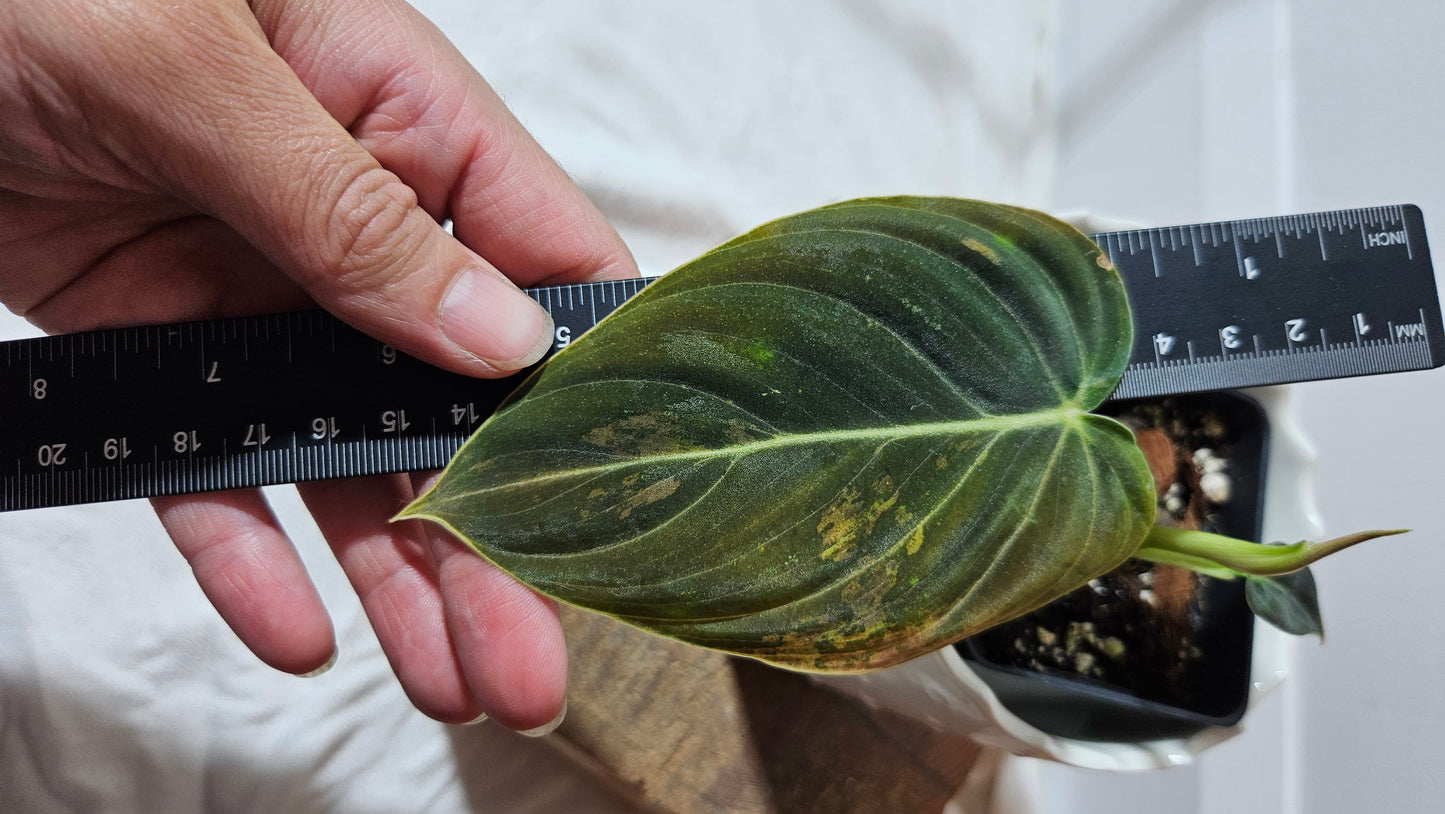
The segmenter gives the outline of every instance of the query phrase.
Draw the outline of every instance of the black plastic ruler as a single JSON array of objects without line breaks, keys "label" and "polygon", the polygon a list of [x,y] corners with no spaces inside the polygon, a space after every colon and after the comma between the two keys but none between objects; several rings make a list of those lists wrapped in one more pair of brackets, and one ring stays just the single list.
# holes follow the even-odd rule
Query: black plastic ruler
[{"label": "black plastic ruler", "polygon": [[1099,234],[1092,236],[1109,255],[1124,277],[1135,321],[1135,344],[1127,372],[1114,398],[1127,398],[1436,368],[1445,362],[1445,336],[1421,210],[1405,205]]},{"label": "black plastic ruler", "polygon": [[[432,368],[317,311],[90,332],[0,343],[0,511],[442,467],[519,379],[475,380]],[[1445,362],[1445,339],[1421,212],[1411,205],[1094,234],[1124,276],[1135,318],[1136,346],[1116,399],[1433,368]],[[644,287],[645,279],[531,289],[530,293],[555,319],[557,348],[563,347]]]}]

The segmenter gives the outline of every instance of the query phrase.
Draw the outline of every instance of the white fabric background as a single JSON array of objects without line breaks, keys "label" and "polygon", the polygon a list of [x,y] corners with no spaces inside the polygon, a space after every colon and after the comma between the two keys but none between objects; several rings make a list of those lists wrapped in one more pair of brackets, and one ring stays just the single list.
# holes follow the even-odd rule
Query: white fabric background
[{"label": "white fabric background", "polygon": [[[1049,85],[1053,2],[926,2],[664,3],[428,0],[416,4],[451,36],[530,128],[616,223],[647,273],[659,273],[752,226],[783,214],[862,194],[950,194],[1043,205],[1054,156]],[[0,515],[0,812],[184,812],[607,811],[616,804],[542,745],[490,727],[443,727],[414,712],[395,683],[347,584],[288,488],[269,492],[297,540],[337,624],[341,656],[333,671],[312,680],[278,674],[255,661],[213,613],[143,501]],[[34,334],[29,325],[4,314],[0,339]]]}]

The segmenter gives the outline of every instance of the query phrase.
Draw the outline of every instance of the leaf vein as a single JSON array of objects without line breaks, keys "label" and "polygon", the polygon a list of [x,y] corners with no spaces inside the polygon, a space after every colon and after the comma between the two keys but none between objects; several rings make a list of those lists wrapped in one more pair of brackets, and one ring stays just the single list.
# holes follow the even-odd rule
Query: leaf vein
[{"label": "leaf vein", "polygon": [[[1036,328],[1018,314],[1009,301],[1000,294],[995,288],[979,275],[973,275],[979,284],[1020,327],[1028,345],[1040,363],[1061,401],[1068,401],[1077,396],[1066,393],[1058,372],[1050,362],[1041,342],[1034,332]],[[815,229],[799,229],[783,233],[763,236],[749,243],[776,240],[803,234],[848,233],[872,235],[914,246],[954,265],[960,265],[943,253],[923,243],[898,235],[876,230],[835,226]],[[1047,283],[1061,301],[1065,298],[1053,275],[1043,274]],[[1074,335],[1079,337],[1076,314],[1066,307]]]},{"label": "leaf vein", "polygon": [[[1078,415],[1080,411],[1074,407],[1062,407],[1050,410],[949,421],[788,434],[780,434],[771,438],[734,445],[679,452],[627,457],[610,463],[544,473],[531,478],[510,480],[503,484],[455,492],[448,496],[449,500],[488,494],[494,491],[545,484],[561,478],[614,472],[628,467],[657,463],[750,454],[760,449],[789,447],[801,445],[876,441],[935,435],[951,436],[1011,430],[1062,423]],[[543,448],[532,452],[576,453],[577,449]]]}]

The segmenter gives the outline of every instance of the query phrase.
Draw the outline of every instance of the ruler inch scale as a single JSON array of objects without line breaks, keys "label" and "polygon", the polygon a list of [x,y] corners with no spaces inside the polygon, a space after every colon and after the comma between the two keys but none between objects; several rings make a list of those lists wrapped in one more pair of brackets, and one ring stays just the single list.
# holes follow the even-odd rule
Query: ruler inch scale
[{"label": "ruler inch scale", "polygon": [[[0,343],[0,511],[441,468],[525,374],[493,381],[442,372],[352,329],[323,311],[306,311],[50,336]],[[1445,335],[1422,215],[1417,206],[1401,205],[1091,234],[1119,270],[1128,290],[1136,329],[1130,364],[1113,398],[1135,398],[1434,368],[1445,362]],[[635,279],[528,289],[555,320],[555,350],[565,346],[651,282]]]}]

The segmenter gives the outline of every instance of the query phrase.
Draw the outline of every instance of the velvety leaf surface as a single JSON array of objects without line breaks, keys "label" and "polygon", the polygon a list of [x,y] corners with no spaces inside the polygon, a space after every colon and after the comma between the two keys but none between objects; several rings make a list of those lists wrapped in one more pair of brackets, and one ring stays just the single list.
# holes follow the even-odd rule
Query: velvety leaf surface
[{"label": "velvety leaf surface", "polygon": [[666,275],[539,369],[463,448],[434,489],[403,514],[439,520],[501,567],[547,594],[668,636],[801,669],[846,670],[883,666],[915,656],[1037,607],[1120,563],[1134,551],[1154,520],[1153,479],[1127,428],[1087,412],[1112,392],[1127,363],[1132,331],[1122,283],[1095,246],[1072,228],[1032,211],[953,199],[897,198],[854,201],[796,215],[763,226]]}]

